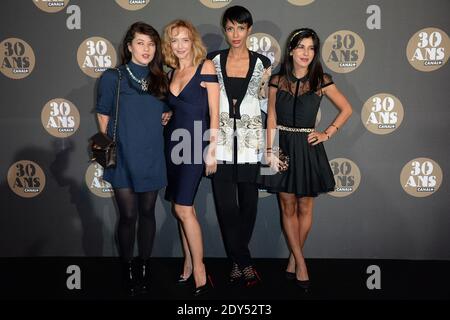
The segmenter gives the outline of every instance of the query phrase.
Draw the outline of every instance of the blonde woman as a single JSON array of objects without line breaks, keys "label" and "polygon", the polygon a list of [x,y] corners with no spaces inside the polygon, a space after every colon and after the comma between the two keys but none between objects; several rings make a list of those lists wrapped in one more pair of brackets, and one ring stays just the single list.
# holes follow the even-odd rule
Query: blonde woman
[{"label": "blonde woman", "polygon": [[[168,103],[173,112],[172,118],[168,126],[167,145],[167,157],[168,185],[166,192],[166,199],[172,201],[174,211],[180,223],[180,231],[185,257],[183,272],[180,276],[178,283],[186,283],[193,277],[195,284],[194,296],[206,293],[212,285],[206,274],[203,259],[203,249],[201,229],[197,219],[193,203],[203,172],[207,175],[214,173],[217,166],[215,155],[216,133],[219,123],[218,115],[219,101],[219,87],[214,65],[210,60],[206,60],[206,50],[198,32],[190,22],[182,20],[175,20],[164,29],[163,48],[166,64],[173,68],[169,75],[169,92]],[[204,141],[203,137],[210,128],[209,141]]]}]

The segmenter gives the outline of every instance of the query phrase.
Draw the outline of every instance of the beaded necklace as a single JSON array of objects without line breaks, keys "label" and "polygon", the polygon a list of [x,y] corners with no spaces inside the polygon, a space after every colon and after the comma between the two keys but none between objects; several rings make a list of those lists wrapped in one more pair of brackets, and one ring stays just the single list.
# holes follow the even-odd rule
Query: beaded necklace
[{"label": "beaded necklace", "polygon": [[148,81],[145,79],[143,79],[139,80],[131,71],[127,64],[125,65],[128,72],[131,78],[136,82],[141,85],[141,90],[144,91],[148,91]]}]

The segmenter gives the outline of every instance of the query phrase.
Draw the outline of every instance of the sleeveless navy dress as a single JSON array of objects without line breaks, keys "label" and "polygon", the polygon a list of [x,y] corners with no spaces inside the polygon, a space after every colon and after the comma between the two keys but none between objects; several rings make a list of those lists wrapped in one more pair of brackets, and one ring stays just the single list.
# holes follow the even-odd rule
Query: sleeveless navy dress
[{"label": "sleeveless navy dress", "polygon": [[198,66],[194,75],[181,91],[177,97],[169,91],[168,103],[173,112],[172,117],[166,129],[166,153],[168,184],[166,190],[165,199],[180,205],[192,206],[202,176],[204,172],[204,166],[203,152],[209,141],[203,141],[204,132],[209,129],[209,109],[207,89],[201,86],[201,82],[219,82],[216,75],[201,74],[203,63]]}]

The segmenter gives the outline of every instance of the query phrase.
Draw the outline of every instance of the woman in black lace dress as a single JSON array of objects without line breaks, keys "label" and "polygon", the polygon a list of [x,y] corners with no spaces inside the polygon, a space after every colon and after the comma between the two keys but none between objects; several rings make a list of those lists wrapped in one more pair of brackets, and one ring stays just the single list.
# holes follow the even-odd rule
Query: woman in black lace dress
[{"label": "woman in black lace dress", "polygon": [[[319,57],[320,40],[314,30],[303,28],[292,31],[286,46],[284,61],[280,73],[272,78],[270,82],[267,133],[267,144],[266,157],[272,169],[279,173],[262,176],[263,183],[269,191],[277,192],[281,203],[283,227],[291,252],[285,276],[293,280],[303,289],[309,288],[310,283],[307,269],[303,255],[303,246],[311,226],[314,197],[321,193],[333,191],[335,186],[334,179],[323,144],[324,141],[328,141],[343,125],[351,115],[352,111],[351,105],[333,82],[330,75],[324,74]],[[332,123],[322,132],[315,130],[315,123],[321,100],[325,94],[340,111]],[[280,152],[288,157],[288,164],[287,169],[283,171],[283,163],[280,156]],[[279,146],[275,142],[275,132],[279,138]]]}]

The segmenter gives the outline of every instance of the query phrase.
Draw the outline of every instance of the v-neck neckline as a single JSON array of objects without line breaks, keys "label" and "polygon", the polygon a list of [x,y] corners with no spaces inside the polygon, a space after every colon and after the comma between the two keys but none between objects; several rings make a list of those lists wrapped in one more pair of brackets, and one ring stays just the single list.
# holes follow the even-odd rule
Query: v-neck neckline
[{"label": "v-neck neckline", "polygon": [[[174,74],[172,74],[171,80],[169,84],[169,90],[170,94],[176,98],[178,98],[183,92],[186,88],[192,81],[196,75],[200,66],[201,65],[199,65],[194,73],[194,74],[190,79],[184,86],[180,92],[179,91],[178,95],[173,94],[172,90],[170,88],[170,84],[173,78]],[[175,71],[176,70],[172,71],[175,72]]]}]

